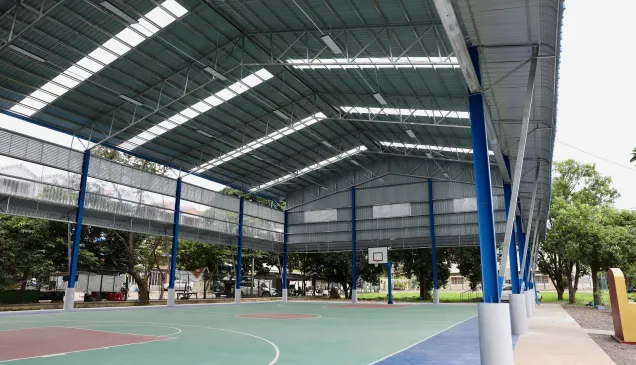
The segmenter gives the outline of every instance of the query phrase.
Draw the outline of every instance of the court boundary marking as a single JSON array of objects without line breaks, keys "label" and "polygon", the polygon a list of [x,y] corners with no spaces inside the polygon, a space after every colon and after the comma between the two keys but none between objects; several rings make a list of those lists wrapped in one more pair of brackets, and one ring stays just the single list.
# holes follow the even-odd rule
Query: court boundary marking
[{"label": "court boundary marking", "polygon": [[474,318],[478,316],[476,315],[469,318],[456,323],[427,337],[400,350],[383,357],[368,364],[368,365],[372,365],[376,364],[393,356],[403,352],[409,349],[430,339],[435,336],[447,331],[448,330],[453,328]]},{"label": "court boundary marking", "polygon": [[[150,336],[164,337],[173,336],[182,333],[181,329],[177,327],[165,326],[147,325],[147,327],[156,327],[176,329],[178,331],[173,333],[168,334],[154,335],[146,335],[134,333],[119,332],[103,330],[99,330],[90,328],[84,328],[88,326],[72,326],[74,327],[63,326],[61,327],[69,328],[100,332],[131,335]],[[94,324],[94,326],[133,326],[144,327],[143,325],[135,324]]]},{"label": "court boundary marking", "polygon": [[[203,326],[183,324],[177,324],[181,326],[205,329],[216,331],[228,332],[255,338],[268,343],[275,351],[275,357],[266,365],[272,365],[276,363],[280,356],[280,350],[275,343],[265,338],[252,334],[234,330],[219,328]],[[165,325],[169,326],[174,324],[170,323],[152,322],[111,321],[71,320],[65,319],[55,319],[48,322],[73,322],[104,323],[104,322],[111,323],[138,324],[145,325],[149,324],[154,325]],[[125,345],[120,345],[100,348],[96,348],[93,350],[101,349],[105,349],[114,347],[130,345],[129,343]],[[10,361],[23,360],[21,359],[8,360],[0,361],[0,363]],[[54,326],[43,326],[39,327],[32,327],[31,329],[47,327],[56,327]],[[23,321],[17,321],[15,322],[3,322],[6,323],[23,323]],[[166,340],[173,339],[175,338],[166,338],[160,340]],[[89,350],[81,350],[75,352],[87,351],[91,351]],[[65,326],[56,326],[60,328]],[[39,358],[37,357],[29,357],[32,358]],[[19,330],[18,328],[13,330]],[[72,351],[67,353],[73,353]],[[27,357],[22,359],[28,359]]]}]

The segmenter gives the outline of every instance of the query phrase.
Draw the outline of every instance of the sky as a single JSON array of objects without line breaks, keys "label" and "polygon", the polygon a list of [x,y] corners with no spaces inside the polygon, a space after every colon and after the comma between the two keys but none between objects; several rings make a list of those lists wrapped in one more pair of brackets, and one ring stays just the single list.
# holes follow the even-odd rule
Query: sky
[{"label": "sky", "polygon": [[[630,91],[636,82],[636,69],[632,68],[630,56],[635,53],[629,45],[636,9],[636,1],[632,0],[573,0],[567,2],[564,16],[556,138],[554,160],[558,161],[571,158],[581,162],[596,164],[600,173],[613,179],[614,186],[621,195],[615,204],[620,209],[636,209],[636,190],[633,184],[636,179],[636,164],[630,163],[631,151],[636,146],[635,127],[626,111],[636,100]],[[78,150],[84,149],[78,140],[73,140],[70,136],[0,114],[0,125],[5,128],[67,146],[71,145]],[[191,183],[218,191],[224,186],[193,176],[184,179]]]},{"label": "sky", "polygon": [[630,90],[636,82],[636,69],[628,66],[634,61],[630,59],[636,52],[629,44],[632,40],[636,0],[574,0],[566,2],[566,9],[564,14],[556,138],[554,157],[555,162],[571,158],[584,163],[595,163],[599,172],[612,178],[614,186],[622,196],[616,202],[616,207],[623,209],[636,209],[636,164],[629,162],[632,150],[636,145],[636,127],[626,109],[636,104],[636,99]]}]

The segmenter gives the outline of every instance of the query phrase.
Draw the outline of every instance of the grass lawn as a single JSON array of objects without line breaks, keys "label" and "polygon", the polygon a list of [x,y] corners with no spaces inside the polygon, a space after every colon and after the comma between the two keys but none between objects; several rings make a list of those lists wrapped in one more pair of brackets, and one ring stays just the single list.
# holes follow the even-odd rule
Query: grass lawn
[{"label": "grass lawn", "polygon": [[[469,293],[472,295],[462,294],[458,292],[440,292],[440,302],[445,303],[470,302],[474,302],[477,295],[476,293]],[[393,300],[397,302],[419,302],[419,292],[402,292],[398,291],[393,293]],[[358,293],[358,300],[379,301],[387,301],[387,293]]]},{"label": "grass lawn", "polygon": [[[458,292],[440,292],[440,302],[447,303],[470,302],[481,301],[481,298],[476,298],[476,293],[471,293],[470,297],[466,294],[463,295]],[[419,302],[419,292],[402,292],[398,291],[393,293],[393,299],[397,302]],[[557,292],[542,291],[542,303],[568,303],[568,295],[565,291],[563,301],[557,301]],[[361,300],[376,301],[383,301],[387,300],[387,293],[359,293],[357,297]],[[578,291],[576,295],[576,305],[585,305],[593,301],[593,296],[592,292],[582,292]],[[609,292],[605,292],[601,295],[606,306],[610,307]],[[481,293],[477,293],[478,297]]]}]

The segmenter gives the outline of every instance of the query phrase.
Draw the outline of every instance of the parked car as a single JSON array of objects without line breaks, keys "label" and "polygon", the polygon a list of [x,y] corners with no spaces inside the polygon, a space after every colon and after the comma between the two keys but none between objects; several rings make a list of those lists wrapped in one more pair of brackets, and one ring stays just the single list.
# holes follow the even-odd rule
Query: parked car
[{"label": "parked car", "polygon": [[265,297],[276,296],[277,293],[275,288],[269,288],[265,282],[260,282],[260,284],[256,281],[255,281],[252,288],[252,283],[246,282],[241,283],[241,294],[245,296],[248,295],[255,295],[261,297]]},{"label": "parked car", "polygon": [[[175,280],[174,287],[175,291],[188,291],[188,292],[192,290],[192,284],[191,282],[189,283],[185,281],[179,280]],[[164,290],[168,290],[168,288],[169,284],[164,284]]]},{"label": "parked car", "polygon": [[[509,301],[511,292],[512,292],[512,286],[510,285],[505,285],[502,290],[501,302],[502,301]],[[542,300],[542,296],[540,291],[537,289],[536,291],[539,302],[540,301]]]}]

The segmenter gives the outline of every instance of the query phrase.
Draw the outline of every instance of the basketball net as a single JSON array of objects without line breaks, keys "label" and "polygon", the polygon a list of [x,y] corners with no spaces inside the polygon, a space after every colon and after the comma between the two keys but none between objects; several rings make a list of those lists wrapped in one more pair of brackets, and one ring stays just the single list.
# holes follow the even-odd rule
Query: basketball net
[{"label": "basketball net", "polygon": [[375,267],[378,267],[378,263],[376,261],[374,264]]}]

